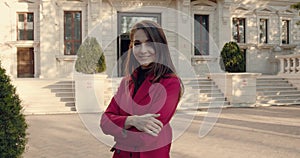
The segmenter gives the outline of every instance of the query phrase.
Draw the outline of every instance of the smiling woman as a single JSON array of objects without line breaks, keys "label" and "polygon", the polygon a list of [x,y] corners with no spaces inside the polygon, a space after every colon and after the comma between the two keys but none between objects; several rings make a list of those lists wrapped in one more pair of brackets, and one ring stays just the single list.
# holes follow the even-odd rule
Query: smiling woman
[{"label": "smiling woman", "polygon": [[150,41],[145,32],[146,31],[141,30],[137,30],[135,34],[134,35],[133,40],[134,42],[133,53],[138,62],[140,63],[143,68],[146,68],[151,63],[155,61],[155,51],[153,46],[153,42]]},{"label": "smiling woman", "polygon": [[152,157],[169,158],[170,149],[172,140],[172,130],[169,123],[174,114],[183,91],[181,80],[177,75],[171,59],[170,53],[165,35],[162,28],[156,23],[152,21],[143,21],[134,25],[130,33],[130,42],[125,69],[126,75],[121,82],[117,92],[111,101],[108,107],[102,116],[101,121],[101,127],[104,133],[113,136],[116,143],[112,150],[114,153],[114,158],[125,158],[129,157],[136,158],[145,158]]}]

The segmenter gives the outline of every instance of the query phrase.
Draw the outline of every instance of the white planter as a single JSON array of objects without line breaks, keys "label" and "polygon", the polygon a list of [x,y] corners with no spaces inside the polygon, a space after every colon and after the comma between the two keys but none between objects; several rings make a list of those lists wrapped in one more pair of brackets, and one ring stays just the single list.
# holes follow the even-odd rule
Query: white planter
[{"label": "white planter", "polygon": [[105,108],[104,103],[104,90],[106,89],[105,82],[107,75],[103,74],[84,74],[76,72],[74,72],[75,88],[75,103],[76,109],[78,113],[94,113],[103,112]]},{"label": "white planter", "polygon": [[232,106],[238,106],[236,107],[245,106],[255,106],[256,102],[256,78],[262,74],[258,73],[213,73],[208,75],[218,86]]}]

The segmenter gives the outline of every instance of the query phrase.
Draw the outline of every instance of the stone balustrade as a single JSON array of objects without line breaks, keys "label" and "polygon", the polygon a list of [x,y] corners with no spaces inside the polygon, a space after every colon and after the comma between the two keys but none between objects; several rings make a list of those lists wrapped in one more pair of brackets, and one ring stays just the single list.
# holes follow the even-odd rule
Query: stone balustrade
[{"label": "stone balustrade", "polygon": [[276,56],[277,60],[278,58],[280,62],[280,69],[279,74],[290,75],[291,75],[295,74],[300,75],[300,54],[292,54],[290,55],[280,55]]}]

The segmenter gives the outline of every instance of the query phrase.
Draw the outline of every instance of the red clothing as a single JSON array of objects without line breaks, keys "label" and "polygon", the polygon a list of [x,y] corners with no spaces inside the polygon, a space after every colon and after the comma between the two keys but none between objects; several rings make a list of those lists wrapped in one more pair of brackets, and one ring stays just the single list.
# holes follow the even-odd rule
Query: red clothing
[{"label": "red clothing", "polygon": [[[150,83],[154,75],[148,75],[145,80],[137,91],[136,95],[132,98],[134,87],[133,81],[129,78],[124,78],[121,82],[118,91],[112,99],[101,119],[101,127],[104,133],[114,136],[116,143],[115,148],[117,149],[114,154],[113,158],[131,158],[153,158],[157,157],[162,158],[169,158],[169,155],[172,138],[172,131],[169,122],[174,114],[180,97],[180,79],[174,75],[170,75],[169,77],[160,79],[159,83]],[[146,133],[138,131],[135,127],[125,130],[124,126],[127,116],[134,115],[142,115],[148,113],[155,113],[160,115],[157,119],[161,121],[164,126],[157,137],[152,136]]]}]

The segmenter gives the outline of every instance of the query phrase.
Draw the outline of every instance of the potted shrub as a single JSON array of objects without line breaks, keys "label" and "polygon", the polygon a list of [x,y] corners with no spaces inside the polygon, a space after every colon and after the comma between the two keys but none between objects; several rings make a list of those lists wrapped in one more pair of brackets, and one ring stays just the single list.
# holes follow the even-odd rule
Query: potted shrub
[{"label": "potted shrub", "polygon": [[209,77],[213,79],[224,94],[232,106],[255,106],[256,102],[256,80],[257,76],[262,75],[258,73],[245,73],[245,58],[243,53],[241,53],[240,49],[236,42],[227,42],[224,46],[221,52],[221,56],[222,58],[219,63],[221,67],[226,73],[220,73],[210,74]]},{"label": "potted shrub", "polygon": [[21,105],[21,101],[16,93],[16,89],[14,87],[10,82],[11,82],[10,78],[5,74],[5,69],[1,68],[1,60],[0,63],[0,112],[1,116],[0,119],[0,145],[1,143],[0,152],[0,158],[10,158],[20,157],[24,151],[27,139],[26,136],[26,131],[27,125],[24,116],[21,112],[22,107]]},{"label": "potted shrub", "polygon": [[241,52],[239,47],[237,43],[235,42],[229,42],[225,44],[221,52],[221,54],[222,60],[220,60],[220,64],[222,69],[227,72],[245,72],[246,63],[245,60],[244,54]]},{"label": "potted shrub", "polygon": [[87,37],[81,45],[77,53],[77,59],[75,63],[75,71],[74,75],[75,83],[75,100],[76,110],[80,113],[86,113],[99,112],[103,111],[104,107],[104,96],[105,82],[107,75],[104,73],[106,69],[105,57],[100,45],[95,37]]}]

